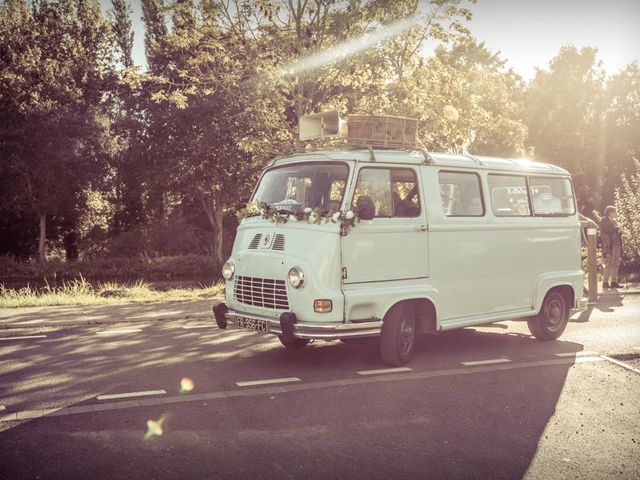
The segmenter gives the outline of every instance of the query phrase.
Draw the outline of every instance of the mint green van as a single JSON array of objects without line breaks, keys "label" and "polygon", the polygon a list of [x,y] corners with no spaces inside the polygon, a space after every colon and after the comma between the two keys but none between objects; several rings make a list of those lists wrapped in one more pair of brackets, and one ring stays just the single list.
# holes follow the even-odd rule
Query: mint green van
[{"label": "mint green van", "polygon": [[226,300],[213,306],[219,328],[235,327],[278,336],[285,348],[302,349],[312,340],[344,340],[378,337],[383,362],[398,366],[408,363],[418,335],[517,318],[526,318],[532,335],[541,340],[555,340],[564,332],[571,310],[586,310],[580,252],[580,227],[570,173],[559,167],[534,161],[427,152],[409,148],[379,148],[379,138],[362,147],[300,153],[278,158],[263,173],[237,231],[232,253],[222,270],[226,285]]}]

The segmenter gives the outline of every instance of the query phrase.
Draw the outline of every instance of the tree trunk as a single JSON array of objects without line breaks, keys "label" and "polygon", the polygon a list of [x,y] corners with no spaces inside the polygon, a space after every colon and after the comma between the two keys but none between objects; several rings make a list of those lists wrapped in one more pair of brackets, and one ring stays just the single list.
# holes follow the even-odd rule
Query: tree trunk
[{"label": "tree trunk", "polygon": [[202,192],[198,192],[198,196],[205,212],[210,225],[213,231],[213,255],[216,266],[221,267],[225,259],[223,257],[223,226],[222,222],[223,214],[223,209],[222,196],[221,192],[214,192],[212,196],[212,201],[208,201],[206,197]]},{"label": "tree trunk", "polygon": [[214,234],[214,256],[216,263],[220,268],[225,260],[223,257],[223,236],[224,232],[223,225],[223,212],[222,205],[220,205],[215,207],[214,214],[215,220],[217,228]]},{"label": "tree trunk", "polygon": [[41,212],[39,220],[39,239],[38,256],[40,262],[45,262],[46,260],[45,241],[46,243],[46,214]]}]

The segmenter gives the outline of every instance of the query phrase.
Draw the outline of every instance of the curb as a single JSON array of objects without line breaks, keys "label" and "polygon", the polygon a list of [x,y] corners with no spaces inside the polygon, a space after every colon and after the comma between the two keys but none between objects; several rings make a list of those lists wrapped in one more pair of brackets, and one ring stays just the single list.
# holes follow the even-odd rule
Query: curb
[{"label": "curb", "polygon": [[130,324],[139,323],[162,322],[172,321],[185,322],[195,320],[206,320],[211,321],[214,326],[216,324],[213,315],[197,315],[182,317],[160,317],[144,319],[125,319],[103,320],[96,320],[62,321],[53,323],[44,321],[40,322],[26,323],[12,323],[0,324],[0,330],[4,329],[31,328],[58,327],[87,326],[94,326],[125,323]]},{"label": "curb", "polygon": [[638,295],[640,294],[640,290],[635,289],[631,290],[623,290],[619,289],[621,290],[607,290],[603,291],[599,290],[598,295],[599,297],[604,296],[619,296],[634,295]]}]

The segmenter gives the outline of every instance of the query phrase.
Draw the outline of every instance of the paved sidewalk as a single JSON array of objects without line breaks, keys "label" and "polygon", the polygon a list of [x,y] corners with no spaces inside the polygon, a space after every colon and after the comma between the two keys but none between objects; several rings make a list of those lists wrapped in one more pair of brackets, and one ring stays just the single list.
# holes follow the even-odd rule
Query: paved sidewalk
[{"label": "paved sidewalk", "polygon": [[[156,302],[119,304],[115,305],[81,306],[50,306],[46,307],[8,308],[0,309],[0,329],[27,327],[42,327],[88,325],[114,323],[134,323],[156,321],[188,321],[213,322],[212,305],[215,300],[221,300],[221,298],[212,298],[205,300],[160,303]],[[633,294],[640,294],[640,284],[628,284],[626,288],[611,290],[599,291],[599,297],[608,298]]]}]

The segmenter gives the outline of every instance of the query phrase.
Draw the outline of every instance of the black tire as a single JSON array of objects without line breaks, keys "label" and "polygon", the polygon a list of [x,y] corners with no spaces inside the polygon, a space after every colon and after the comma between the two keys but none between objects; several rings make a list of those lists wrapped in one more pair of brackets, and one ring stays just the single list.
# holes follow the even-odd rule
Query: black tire
[{"label": "black tire", "polygon": [[401,304],[392,308],[385,316],[383,323],[380,339],[380,351],[383,362],[392,366],[401,366],[406,364],[409,360],[415,346],[417,332],[415,315],[412,308],[405,304]]},{"label": "black tire", "polygon": [[288,339],[282,336],[278,336],[281,343],[288,349],[292,349],[296,350],[304,348],[311,341],[308,339],[296,338]]},{"label": "black tire", "polygon": [[561,336],[567,325],[569,317],[569,308],[568,303],[564,295],[559,290],[551,290],[545,297],[538,315],[531,317],[527,319],[528,326],[531,333],[536,339],[543,341],[555,340]]}]

